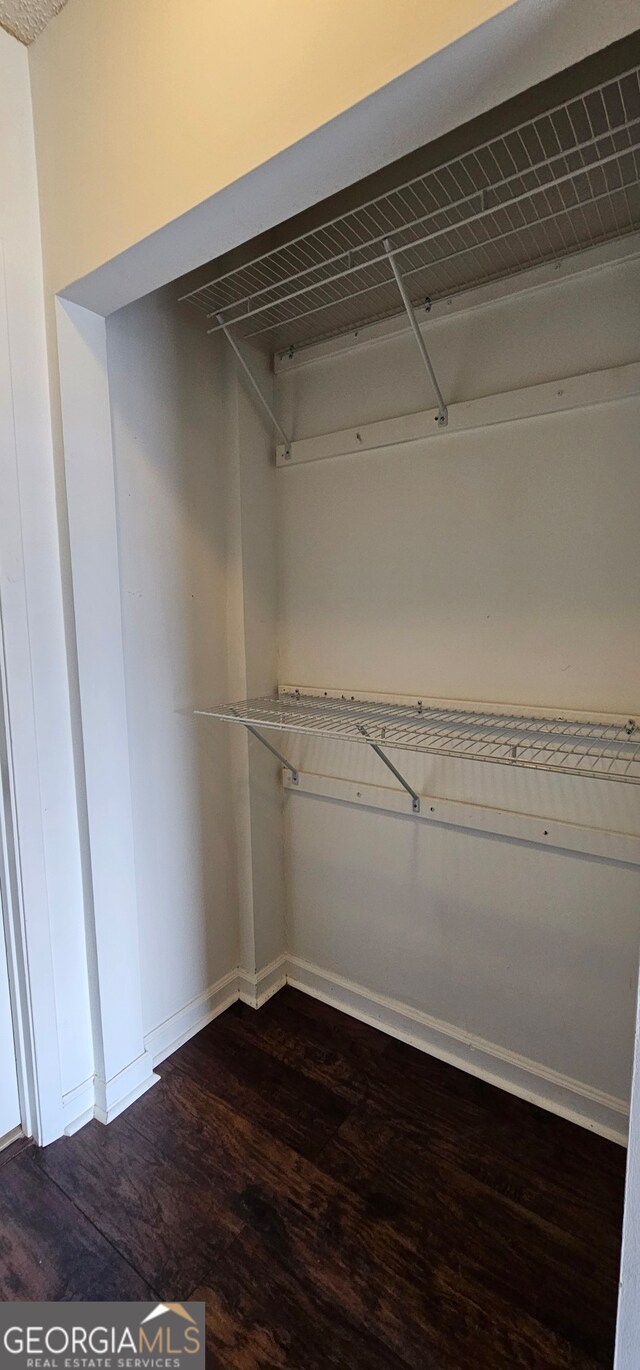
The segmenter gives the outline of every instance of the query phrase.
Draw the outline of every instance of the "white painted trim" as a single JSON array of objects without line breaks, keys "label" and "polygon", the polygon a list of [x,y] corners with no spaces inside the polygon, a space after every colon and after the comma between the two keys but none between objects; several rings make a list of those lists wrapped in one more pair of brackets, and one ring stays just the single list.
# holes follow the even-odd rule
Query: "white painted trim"
[{"label": "white painted trim", "polygon": [[[258,974],[236,967],[145,1037],[145,1058],[156,1066],[239,999],[257,1009],[287,984],[494,1085],[626,1146],[627,1103],[398,1001],[376,993],[294,956],[283,954]],[[70,1115],[75,1107],[77,1111],[64,1128],[69,1135],[93,1115],[104,1122],[110,1122],[159,1078],[155,1074],[145,1076],[143,1069],[137,1087],[132,1087],[130,1072],[123,1072],[118,1095],[114,1094],[108,1107],[98,1105],[81,1112],[84,1091],[92,1082],[86,1082],[65,1099]]]},{"label": "white painted trim", "polygon": [[305,794],[406,816],[416,820],[515,839],[520,841],[640,866],[640,835],[601,829],[509,810],[422,795],[420,814],[413,814],[411,797],[399,789],[325,776],[299,771],[297,783],[292,783],[290,770],[282,769],[283,787],[292,794]]},{"label": "white painted trim", "polygon": [[238,972],[235,968],[199,995],[145,1036],[145,1047],[155,1067],[238,999]]},{"label": "white painted trim", "polygon": [[91,878],[92,907],[87,918],[87,943],[96,1079],[96,1115],[104,1121],[117,1115],[126,1100],[152,1083],[151,1063],[144,1050],[127,715],[116,504],[105,320],[78,306],[57,301],[57,315],[66,484],[69,519]]},{"label": "white painted trim", "polygon": [[147,1050],[117,1076],[108,1082],[93,1074],[63,1096],[64,1134],[70,1137],[94,1118],[105,1124],[112,1121],[132,1103],[156,1083],[159,1079],[152,1069],[153,1061]]},{"label": "white painted trim", "polygon": [[296,957],[289,957],[287,973],[288,984],[435,1057],[622,1145],[626,1145],[628,1109],[626,1101],[611,1096],[520,1055],[431,1016],[419,1010],[374,992]]},{"label": "white painted trim", "polygon": [[116,1076],[107,1081],[96,1076],[95,1081],[95,1094],[94,1117],[104,1124],[109,1124],[161,1078],[152,1070],[152,1058],[148,1051],[144,1050],[141,1055]]},{"label": "white painted trim", "polygon": [[276,465],[283,467],[324,459],[350,455],[427,439],[437,439],[439,443],[458,433],[541,416],[596,406],[637,396],[640,392],[640,363],[635,363],[451,404],[448,409],[448,427],[440,428],[437,423],[438,409],[429,409],[292,442],[288,449],[282,443],[276,447]]},{"label": "white painted trim", "polygon": [[18,1067],[22,1123],[25,1134],[44,1146],[62,1133],[63,1107],[45,844],[43,825],[40,766],[34,698],[31,637],[23,545],[23,521],[18,459],[18,436],[14,406],[4,253],[0,240],[0,419],[4,420],[0,436],[0,754],[2,821],[0,825],[0,879],[5,910],[6,940]]},{"label": "white painted trim", "polygon": [[83,1127],[94,1119],[94,1104],[84,1110],[71,1120],[64,1128],[64,1136],[72,1136]]},{"label": "white painted trim", "polygon": [[237,967],[223,976],[202,993],[145,1036],[145,1047],[155,1067],[239,999],[255,1009],[260,1007],[286,984],[287,957],[282,955],[262,970],[256,973]]},{"label": "white painted trim", "polygon": [[[239,999],[239,979],[250,980],[257,985],[273,968],[269,968],[259,976],[250,977],[247,972],[241,972],[234,968],[146,1035],[144,1041],[146,1061],[154,1067],[158,1065],[187,1041]],[[104,1086],[102,1093],[102,1105],[96,1105],[96,1079],[92,1076],[64,1097],[65,1116],[68,1120],[64,1129],[66,1135],[71,1135],[95,1116],[102,1121],[112,1120],[159,1078],[155,1073],[145,1084],[143,1076],[140,1088],[126,1093],[128,1081],[120,1079],[120,1102],[112,1094],[111,1109],[104,1108]],[[261,1003],[274,992],[275,988],[259,998]],[[287,981],[283,972],[278,989]]]},{"label": "white painted trim", "polygon": [[95,1077],[93,1074],[63,1095],[64,1135],[71,1136],[94,1117],[95,1097]]},{"label": "white painted trim", "polygon": [[241,1001],[257,1010],[286,984],[287,972],[287,957],[284,953],[263,970],[256,975],[240,968],[238,979],[239,990],[238,996]]},{"label": "white painted trim", "polygon": [[[523,298],[540,290],[562,284],[565,280],[587,274],[596,274],[635,259],[640,255],[640,232],[628,237],[584,250],[561,260],[525,270],[509,278],[470,288],[455,295],[435,301],[428,312],[419,320],[421,328],[428,330],[432,322],[457,315],[471,314],[484,307],[514,296]],[[338,355],[344,355],[407,333],[411,330],[406,314],[403,310],[391,318],[369,324],[322,342],[279,351],[274,355],[273,364],[275,374],[286,374]]]},{"label": "white painted trim", "polygon": [[0,1154],[16,1141],[24,1136],[23,1127],[19,1124],[0,1137]]}]

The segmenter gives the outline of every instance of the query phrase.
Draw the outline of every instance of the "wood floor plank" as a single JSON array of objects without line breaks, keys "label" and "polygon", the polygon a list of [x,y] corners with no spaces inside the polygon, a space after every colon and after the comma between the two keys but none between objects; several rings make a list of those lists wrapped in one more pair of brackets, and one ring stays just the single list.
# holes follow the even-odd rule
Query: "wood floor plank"
[{"label": "wood floor plank", "polygon": [[[589,1244],[521,1207],[451,1163],[436,1159],[415,1128],[408,1128],[404,1119],[391,1119],[372,1104],[364,1104],[351,1115],[316,1163],[363,1199],[371,1216],[377,1213],[405,1235],[417,1249],[444,1261],[482,1301],[485,1295],[497,1294],[604,1364],[611,1363],[618,1287],[618,1254],[604,1251],[593,1230]],[[459,1138],[459,1150],[464,1151],[464,1138]]]},{"label": "wood floor plank", "polygon": [[233,1020],[222,1015],[172,1055],[170,1069],[180,1069],[203,1083],[214,1096],[228,1103],[239,1112],[252,1117],[267,1131],[283,1140],[302,1155],[314,1156],[335,1132],[350,1110],[350,1101],[327,1085],[311,1078],[292,1065],[239,1034]]},{"label": "wood floor plank", "polygon": [[[340,1024],[302,1011],[299,1003],[305,996],[290,990],[286,998],[284,994],[275,996],[258,1012],[243,1003],[236,1004],[225,1017],[225,1029],[237,1035],[238,1041],[251,1043],[331,1093],[353,1104],[362,1098],[386,1043],[381,1033],[346,1035]],[[335,1018],[342,1017],[332,1011]]]},{"label": "wood floor plank", "polygon": [[271,1001],[285,1018],[291,1011],[318,1026],[346,1052],[364,1053],[365,1057],[384,1052],[389,1046],[390,1038],[386,1033],[361,1020],[346,1014],[321,1000],[288,985]]},{"label": "wood floor plank", "polygon": [[32,1148],[14,1157],[0,1173],[0,1297],[1,1301],[151,1300],[156,1293],[78,1210],[43,1171]]},{"label": "wood floor plank", "polygon": [[163,1298],[183,1300],[204,1275],[241,1226],[239,1219],[208,1182],[198,1166],[185,1163],[179,1170],[153,1141],[136,1132],[123,1114],[107,1127],[95,1121],[70,1138],[64,1138],[38,1153],[39,1164],[81,1210]]},{"label": "wood floor plank", "polygon": [[388,1037],[310,998],[289,989],[256,1013],[242,1006],[224,1014],[161,1066],[162,1081],[106,1128],[95,1123],[41,1151],[27,1149],[0,1168],[0,1298],[188,1298],[195,1288],[208,1302],[209,1361],[216,1370],[555,1370],[611,1370],[625,1157],[620,1149]]},{"label": "wood floor plank", "polygon": [[400,1042],[389,1041],[368,1095],[389,1116],[405,1119],[434,1157],[448,1160],[544,1218],[615,1253],[619,1250],[624,1194],[626,1151],[620,1146]]},{"label": "wood floor plank", "polygon": [[416,1250],[402,1240],[389,1222],[370,1218],[344,1189],[328,1188],[318,1177],[304,1192],[258,1184],[248,1186],[241,1197],[246,1224],[261,1245],[263,1268],[276,1261],[304,1287],[313,1290],[386,1344],[412,1370],[538,1370],[593,1370],[598,1362],[520,1311],[514,1318],[514,1310],[492,1291],[479,1299],[460,1271],[453,1272],[434,1252]]},{"label": "wood floor plank", "polygon": [[19,1137],[13,1142],[0,1151],[0,1168],[23,1151],[35,1145],[31,1138],[23,1137]]},{"label": "wood floor plank", "polygon": [[[348,1320],[379,1339],[393,1355],[419,1370],[444,1370],[448,1366],[512,1370],[525,1366],[543,1370],[592,1369],[596,1362],[572,1348],[569,1343],[519,1308],[515,1326],[509,1299],[492,1289],[476,1290],[433,1244],[416,1245],[411,1235],[394,1226],[361,1197],[209,1093],[203,1084],[182,1072],[168,1070],[160,1086],[130,1108],[131,1124],[156,1141],[177,1170],[190,1170],[198,1157],[203,1176],[253,1235],[265,1273],[273,1266],[301,1285],[307,1300],[313,1295],[334,1306],[336,1318]],[[207,1283],[216,1290],[230,1259],[227,1252],[213,1267]]]},{"label": "wood floor plank", "polygon": [[261,1243],[248,1228],[233,1243],[226,1256],[223,1268],[216,1271],[215,1286],[203,1285],[190,1298],[206,1302],[207,1349],[211,1364],[218,1370],[321,1370],[406,1370],[406,1365],[378,1340],[373,1331],[351,1321],[346,1313],[332,1300],[327,1302],[316,1288],[301,1283],[266,1254]]}]

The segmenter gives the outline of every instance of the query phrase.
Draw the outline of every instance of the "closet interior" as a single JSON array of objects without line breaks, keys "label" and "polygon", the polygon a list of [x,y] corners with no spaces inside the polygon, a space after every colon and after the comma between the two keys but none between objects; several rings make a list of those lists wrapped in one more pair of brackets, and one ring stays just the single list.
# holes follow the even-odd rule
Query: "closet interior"
[{"label": "closet interior", "polygon": [[639,602],[640,236],[640,43],[628,39],[512,100],[109,320],[141,932],[149,1033],[226,969],[239,964],[242,993],[256,1006],[287,981],[437,1055],[621,1142],[626,1132],[639,938],[640,790]]}]

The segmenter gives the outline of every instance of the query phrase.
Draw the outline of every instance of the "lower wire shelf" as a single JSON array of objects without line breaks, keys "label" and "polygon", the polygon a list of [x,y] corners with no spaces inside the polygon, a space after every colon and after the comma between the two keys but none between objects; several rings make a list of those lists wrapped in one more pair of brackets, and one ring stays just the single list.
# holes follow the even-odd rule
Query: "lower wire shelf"
[{"label": "lower wire shelf", "polygon": [[640,784],[640,729],[634,720],[607,723],[494,713],[357,700],[344,697],[305,695],[297,692],[195,710],[201,714],[244,725],[274,752],[296,779],[295,769],[257,730],[263,729],[366,743],[373,748],[412,797],[414,810],[419,811],[419,798],[382,750],[387,748],[503,764],[545,771]]}]

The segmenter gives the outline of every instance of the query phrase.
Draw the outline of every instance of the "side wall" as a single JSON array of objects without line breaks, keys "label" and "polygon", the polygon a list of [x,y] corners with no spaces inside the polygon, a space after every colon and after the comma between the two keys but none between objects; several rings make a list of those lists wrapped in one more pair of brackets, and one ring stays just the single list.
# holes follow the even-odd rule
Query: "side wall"
[{"label": "side wall", "polygon": [[23,905],[33,1000],[31,1029],[34,1034],[43,1113],[31,1121],[40,1139],[49,1139],[86,1107],[91,1095],[94,1065],[89,1011],[83,894],[70,721],[45,335],[40,232],[28,62],[25,48],[0,29],[0,260],[0,292],[0,596],[14,771],[20,878],[15,900]]},{"label": "side wall", "polygon": [[[636,451],[640,401],[629,401],[450,435],[370,453],[279,468],[282,569],[280,683],[377,697],[387,694],[638,714],[640,557],[637,536],[640,498]],[[357,1006],[376,1014],[376,995],[407,1009],[406,1029],[472,1065],[474,1049],[501,1076],[523,1068],[542,1098],[565,1086],[587,1120],[623,1124],[630,1086],[640,921],[638,868],[412,819],[295,792],[287,796],[289,943],[298,982]],[[430,322],[424,330],[445,396],[452,402],[638,360],[640,348],[637,312],[638,261],[628,262]],[[412,337],[407,333],[304,365],[304,354],[277,379],[284,424],[299,438],[429,407],[432,401]],[[640,830],[638,789],[402,753],[402,767],[419,793],[632,833]],[[394,783],[370,751],[317,741],[296,744],[303,770],[383,785]]]},{"label": "side wall", "polygon": [[239,695],[273,689],[277,676],[274,500],[276,475],[269,461],[270,441],[263,422],[239,384],[225,343],[208,338],[201,318],[175,306],[175,292],[168,289],[114,314],[106,325],[114,441],[125,669],[145,1043],[157,1061],[237,990],[238,967],[250,979],[283,953],[281,797],[277,764],[246,737],[193,714],[193,710]]}]

